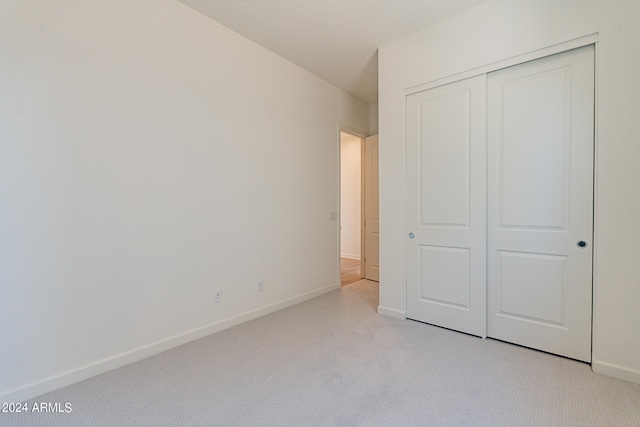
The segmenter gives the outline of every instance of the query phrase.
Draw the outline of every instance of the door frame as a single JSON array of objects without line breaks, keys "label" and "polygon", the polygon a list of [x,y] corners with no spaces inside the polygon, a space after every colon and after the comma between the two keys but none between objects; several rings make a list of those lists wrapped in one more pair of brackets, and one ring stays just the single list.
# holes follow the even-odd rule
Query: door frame
[{"label": "door frame", "polygon": [[364,210],[364,143],[368,133],[341,123],[338,123],[337,136],[337,219],[338,226],[337,229],[337,283],[341,287],[341,236],[341,214],[342,210],[341,201],[341,185],[342,181],[341,170],[341,132],[347,133],[360,139],[361,187],[361,198],[360,203],[361,207],[360,224],[360,244],[361,248],[360,273],[363,278],[364,276]]},{"label": "door frame", "polygon": [[528,53],[516,56],[479,67],[420,84],[406,88],[404,92],[405,97],[415,93],[420,92],[440,86],[495,71],[556,54],[561,53],[589,45],[594,45],[596,63],[595,72],[597,89],[597,69],[599,33],[594,33],[580,37],[550,46],[532,51]]}]

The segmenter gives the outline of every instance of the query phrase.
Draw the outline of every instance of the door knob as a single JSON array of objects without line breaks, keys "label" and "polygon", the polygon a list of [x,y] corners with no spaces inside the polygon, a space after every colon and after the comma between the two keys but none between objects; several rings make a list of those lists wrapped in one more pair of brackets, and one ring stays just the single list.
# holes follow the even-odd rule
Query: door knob
[{"label": "door knob", "polygon": [[414,239],[415,235],[413,232],[410,232],[408,235],[410,239]]},{"label": "door knob", "polygon": [[582,240],[577,243],[577,245],[578,247],[583,248],[587,246],[587,242]]}]

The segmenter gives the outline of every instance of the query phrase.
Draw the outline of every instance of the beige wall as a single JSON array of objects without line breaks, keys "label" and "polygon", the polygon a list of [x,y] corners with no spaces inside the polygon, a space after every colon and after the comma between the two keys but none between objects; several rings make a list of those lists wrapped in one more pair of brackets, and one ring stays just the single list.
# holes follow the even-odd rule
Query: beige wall
[{"label": "beige wall", "polygon": [[593,34],[597,41],[597,82],[596,183],[595,229],[593,370],[640,383],[640,311],[637,303],[640,299],[640,228],[637,223],[640,216],[640,146],[638,142],[640,102],[640,52],[636,44],[640,37],[640,3],[635,1],[575,0],[495,0],[382,47],[379,51],[380,169],[381,264],[380,312],[397,317],[405,316],[405,204],[405,93],[406,89]]},{"label": "beige wall", "polygon": [[[0,300],[0,395],[3,401],[19,401],[74,382],[339,287],[338,252],[338,221],[329,221],[329,213],[338,211],[338,124],[367,133],[368,105],[174,0],[102,1],[5,0],[0,4]],[[213,305],[216,290],[222,291],[222,303]],[[257,293],[257,280],[265,280],[265,292]]]},{"label": "beige wall", "polygon": [[378,114],[378,103],[371,103],[373,104],[369,104],[369,135],[374,135],[378,134],[378,125],[379,121]]}]

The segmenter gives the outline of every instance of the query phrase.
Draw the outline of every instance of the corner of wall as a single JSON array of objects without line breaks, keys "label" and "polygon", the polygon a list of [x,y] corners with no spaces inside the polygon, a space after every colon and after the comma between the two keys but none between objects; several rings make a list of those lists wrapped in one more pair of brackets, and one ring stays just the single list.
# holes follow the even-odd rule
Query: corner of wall
[{"label": "corner of wall", "polygon": [[627,367],[622,366],[594,359],[592,362],[592,369],[594,373],[605,375],[631,382],[640,384],[640,371],[631,369]]},{"label": "corner of wall", "polygon": [[378,134],[379,123],[378,114],[378,102],[368,104],[369,118],[369,135],[373,135]]},{"label": "corner of wall", "polygon": [[406,312],[391,308],[380,306],[378,306],[377,310],[378,314],[388,317],[397,319],[401,320],[405,320],[407,319]]}]

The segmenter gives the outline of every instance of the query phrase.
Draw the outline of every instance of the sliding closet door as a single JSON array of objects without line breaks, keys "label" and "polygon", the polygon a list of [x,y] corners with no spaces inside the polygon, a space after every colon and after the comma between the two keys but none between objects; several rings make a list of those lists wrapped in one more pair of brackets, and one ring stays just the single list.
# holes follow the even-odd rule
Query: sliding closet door
[{"label": "sliding closet door", "polygon": [[480,336],[486,335],[486,130],[486,77],[483,75],[407,96],[407,314],[409,318]]},{"label": "sliding closet door", "polygon": [[584,361],[591,361],[591,347],[594,112],[594,48],[590,46],[497,71],[488,75],[488,158],[487,166],[488,172],[488,336]]}]

